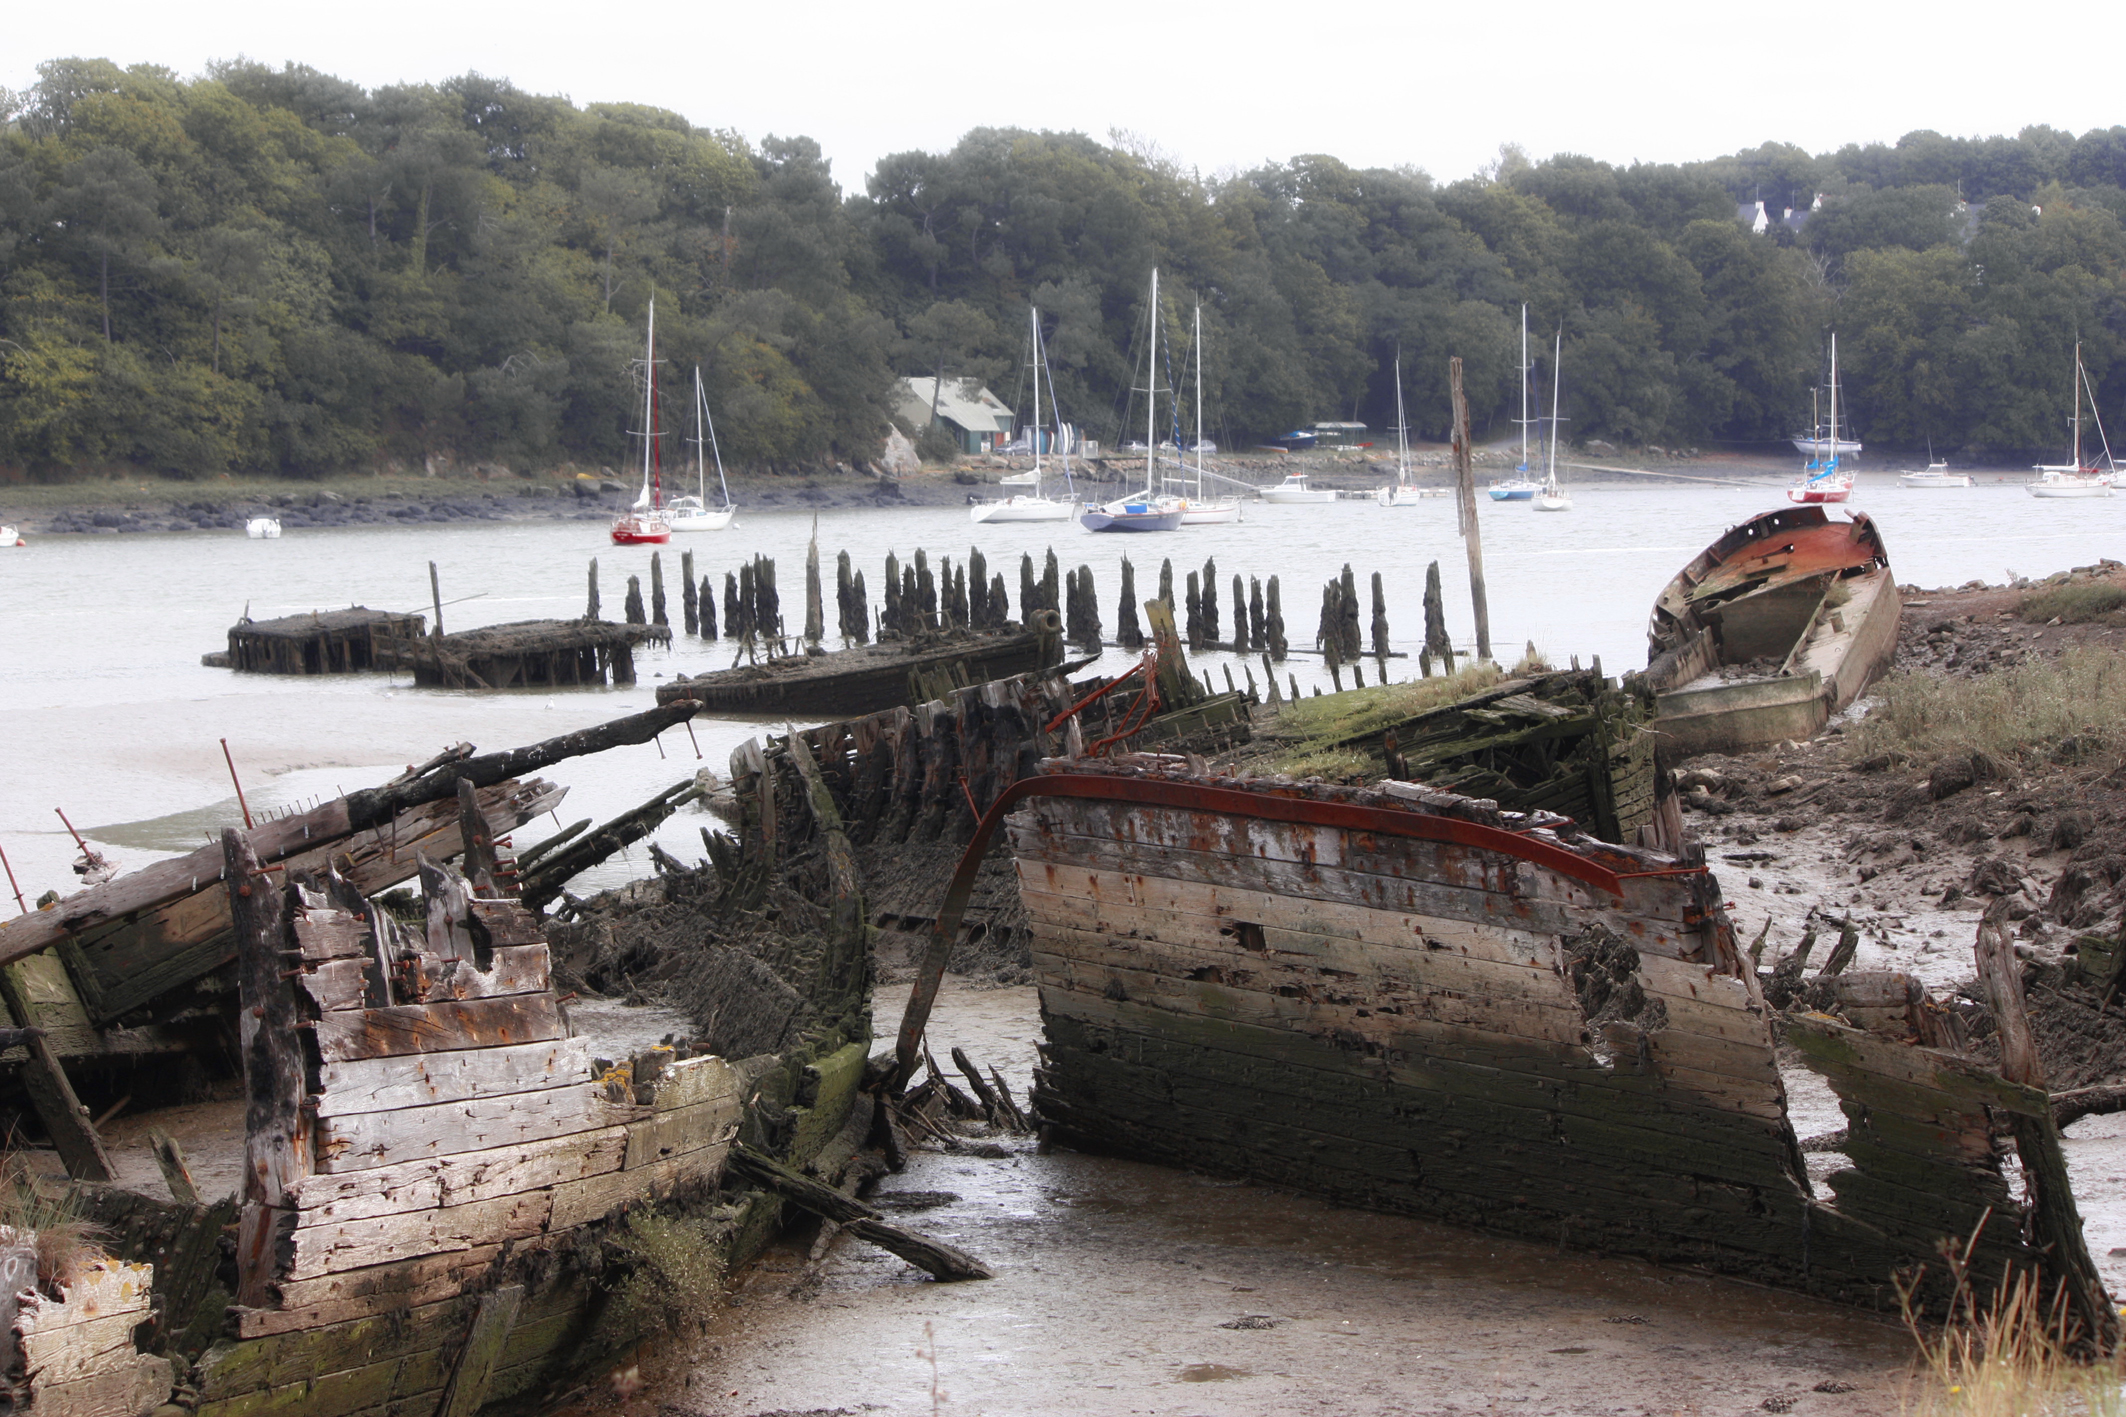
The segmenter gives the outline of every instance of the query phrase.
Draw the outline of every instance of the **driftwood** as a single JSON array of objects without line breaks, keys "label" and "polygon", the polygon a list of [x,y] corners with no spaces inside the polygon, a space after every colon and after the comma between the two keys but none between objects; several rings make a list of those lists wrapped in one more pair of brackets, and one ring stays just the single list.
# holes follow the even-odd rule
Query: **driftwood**
[{"label": "driftwood", "polygon": [[2085,1116],[2106,1115],[2126,1111],[2126,1085],[2098,1085],[2051,1094],[2055,1126],[2063,1130]]},{"label": "driftwood", "polygon": [[703,787],[691,779],[669,786],[654,797],[561,848],[540,855],[536,866],[520,869],[521,897],[527,909],[537,912],[560,895],[562,885],[576,875],[651,833],[680,807],[703,795]]},{"label": "driftwood", "polygon": [[993,1272],[979,1260],[962,1251],[887,1222],[876,1208],[809,1178],[739,1144],[734,1144],[729,1155],[729,1170],[842,1227],[843,1231],[873,1244],[945,1281],[994,1278]]}]

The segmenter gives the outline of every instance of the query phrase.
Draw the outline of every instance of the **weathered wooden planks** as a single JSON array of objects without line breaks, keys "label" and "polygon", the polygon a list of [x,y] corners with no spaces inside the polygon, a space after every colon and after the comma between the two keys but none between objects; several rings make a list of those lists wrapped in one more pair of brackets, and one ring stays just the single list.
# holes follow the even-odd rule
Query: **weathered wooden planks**
[{"label": "weathered wooden planks", "polygon": [[317,1116],[329,1117],[350,1113],[379,1112],[523,1092],[591,1078],[589,1046],[580,1040],[553,1040],[489,1048],[363,1059],[325,1064],[320,1070],[320,1092],[313,1095]]},{"label": "weathered wooden planks", "polygon": [[320,1056],[327,1063],[554,1040],[564,1037],[564,1025],[551,995],[530,994],[491,999],[403,1006],[326,1014],[317,1021],[316,1034]]}]

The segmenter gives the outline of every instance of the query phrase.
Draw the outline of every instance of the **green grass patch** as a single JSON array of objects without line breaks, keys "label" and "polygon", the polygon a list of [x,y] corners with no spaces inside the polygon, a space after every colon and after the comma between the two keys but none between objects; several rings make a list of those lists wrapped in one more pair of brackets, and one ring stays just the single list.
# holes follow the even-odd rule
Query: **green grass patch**
[{"label": "green grass patch", "polygon": [[2112,582],[2086,583],[2070,583],[2025,595],[2017,606],[2017,615],[2026,622],[2044,624],[2056,618],[2063,624],[2071,624],[2115,620],[2122,607],[2126,607],[2126,587]]},{"label": "green grass patch", "polygon": [[1483,691],[1507,677],[1495,663],[1471,663],[1454,674],[1368,687],[1286,703],[1273,722],[1257,735],[1272,749],[1268,770],[1297,777],[1320,776],[1333,781],[1377,776],[1383,766],[1377,753],[1343,745],[1350,739],[1377,733],[1418,715]]},{"label": "green grass patch", "polygon": [[1982,752],[2002,760],[2052,756],[2070,739],[2077,741],[2080,757],[2115,740],[2110,728],[2126,714],[2126,655],[2110,649],[2076,648],[2053,659],[2029,661],[2012,668],[1969,678],[1939,678],[1924,674],[1898,674],[1883,680],[1871,692],[1880,702],[1845,735],[1849,753],[1857,759],[1889,754],[1925,761],[1950,753]]}]

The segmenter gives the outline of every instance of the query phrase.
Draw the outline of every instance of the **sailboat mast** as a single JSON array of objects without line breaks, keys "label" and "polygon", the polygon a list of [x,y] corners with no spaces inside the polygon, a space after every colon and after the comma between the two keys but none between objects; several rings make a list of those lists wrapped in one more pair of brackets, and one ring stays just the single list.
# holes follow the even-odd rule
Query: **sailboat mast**
[{"label": "sailboat mast", "polygon": [[1556,444],[1558,440],[1561,384],[1560,369],[1562,341],[1561,329],[1555,338],[1553,366],[1553,409],[1549,437],[1547,480],[1547,493],[1554,497],[1558,492],[1556,476]]},{"label": "sailboat mast", "polygon": [[698,365],[694,367],[693,379],[696,396],[695,409],[697,428],[697,499],[705,510],[705,481],[706,437],[703,425],[703,412],[705,408],[705,398]]},{"label": "sailboat mast", "polygon": [[1838,460],[1838,384],[1836,332],[1831,335],[1831,374],[1829,408],[1829,450],[1827,467],[1836,468]]},{"label": "sailboat mast", "polygon": [[1159,320],[1158,293],[1158,271],[1156,266],[1152,272],[1150,305],[1151,329],[1147,367],[1147,469],[1146,496],[1149,500],[1154,494],[1154,477],[1157,440],[1156,421],[1157,340]]},{"label": "sailboat mast", "polygon": [[1195,494],[1200,501],[1203,496],[1202,364],[1200,302],[1195,307],[1194,324],[1195,362],[1195,441],[1196,463]]},{"label": "sailboat mast", "polygon": [[[655,304],[653,292],[649,299],[646,327],[645,360],[645,405],[644,492],[646,496],[652,491],[653,462],[658,435],[655,420],[655,379],[654,336]],[[654,498],[648,504],[656,505]],[[661,460],[657,469],[661,473]]]},{"label": "sailboat mast", "polygon": [[2074,390],[2073,453],[2072,461],[2078,473],[2081,469],[2080,409],[2082,398],[2082,361],[2080,351],[2081,346],[2078,339],[2075,346],[2075,386]]},{"label": "sailboat mast", "polygon": [[1400,360],[1398,351],[1394,366],[1397,398],[1398,468],[1397,488],[1408,485],[1408,459],[1407,426],[1403,388],[1400,378]]},{"label": "sailboat mast", "polygon": [[1527,338],[1527,308],[1525,302],[1521,308],[1521,367],[1519,372],[1520,394],[1521,457],[1520,462],[1520,471],[1524,477],[1528,469],[1529,453],[1528,386],[1529,368]]},{"label": "sailboat mast", "polygon": [[1040,375],[1041,371],[1039,319],[1037,307],[1030,307],[1030,354],[1033,366],[1033,404],[1029,434],[1033,447],[1035,483],[1033,495],[1037,498],[1042,495],[1042,427],[1040,415]]}]

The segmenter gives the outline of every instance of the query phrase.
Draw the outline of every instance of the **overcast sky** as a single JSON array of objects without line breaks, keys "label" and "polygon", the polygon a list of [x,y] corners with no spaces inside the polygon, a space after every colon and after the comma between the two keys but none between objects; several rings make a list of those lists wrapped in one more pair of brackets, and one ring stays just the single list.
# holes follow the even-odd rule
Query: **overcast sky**
[{"label": "overcast sky", "polygon": [[844,187],[856,187],[885,153],[948,148],[967,128],[989,125],[1135,134],[1205,176],[1317,151],[1359,166],[1416,165],[1445,182],[1475,173],[1511,141],[1538,158],[1568,150],[1615,162],[1703,159],[1775,139],[1818,152],[1927,127],[1953,135],[2007,134],[2038,122],[2077,132],[2126,120],[2106,60],[2126,31],[2118,6],[2077,1],[2033,11],[1872,1],[1828,7],[1671,3],[1262,5],[1155,5],[1088,0],[1056,5],[754,4],[442,4],[292,5],[283,0],[108,0],[94,5],[18,0],[6,26],[0,86],[28,87],[39,61],[68,54],[162,64],[190,77],[216,59],[295,60],[369,87],[477,71],[577,101],[631,100],[672,109],[700,125],[818,139]]}]

